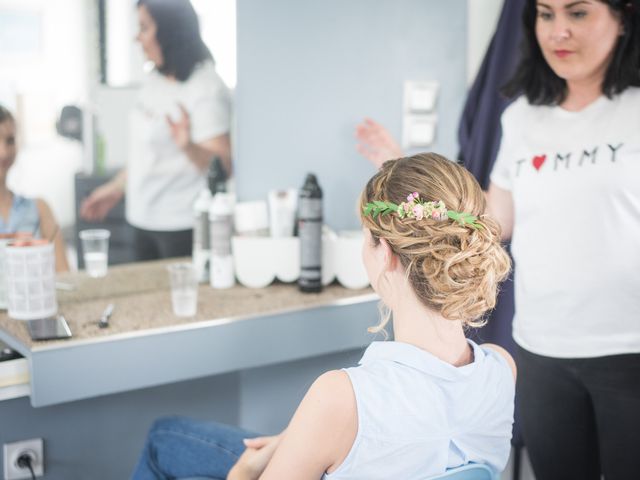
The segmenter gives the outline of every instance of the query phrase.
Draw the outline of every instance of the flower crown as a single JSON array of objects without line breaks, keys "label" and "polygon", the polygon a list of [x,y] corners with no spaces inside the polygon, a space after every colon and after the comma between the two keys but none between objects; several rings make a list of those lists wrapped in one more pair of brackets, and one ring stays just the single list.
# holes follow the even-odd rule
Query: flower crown
[{"label": "flower crown", "polygon": [[385,201],[375,201],[367,203],[363,208],[363,214],[375,218],[379,215],[387,215],[393,213],[397,214],[401,219],[410,218],[418,220],[422,220],[428,218],[438,221],[449,219],[456,221],[463,226],[468,226],[475,229],[482,229],[482,225],[477,221],[477,217],[467,213],[448,210],[442,200],[423,202],[416,191],[407,196],[406,202],[402,202],[399,206],[394,203]]}]

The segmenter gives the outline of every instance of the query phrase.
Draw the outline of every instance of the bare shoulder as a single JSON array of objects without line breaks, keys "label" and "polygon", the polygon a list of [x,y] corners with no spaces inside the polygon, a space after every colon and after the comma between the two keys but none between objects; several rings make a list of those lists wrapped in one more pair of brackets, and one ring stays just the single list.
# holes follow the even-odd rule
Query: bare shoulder
[{"label": "bare shoulder", "polygon": [[36,198],[35,201],[38,210],[41,216],[50,217],[54,216],[53,215],[51,209],[47,202],[44,199],[40,198]]},{"label": "bare shoulder", "polygon": [[338,424],[352,423],[352,419],[357,421],[357,412],[355,396],[351,382],[347,373],[340,370],[333,370],[325,373],[318,377],[309,389],[304,401],[308,404],[313,405],[313,410],[327,421],[328,425],[333,424]]},{"label": "bare shoulder", "polygon": [[331,472],[344,461],[356,437],[358,425],[355,397],[348,375],[343,371],[329,371],[316,379],[307,392],[283,435],[281,442],[260,480],[293,480],[319,478],[326,472]]},{"label": "bare shoulder", "polygon": [[333,396],[338,396],[341,400],[350,399],[353,397],[353,389],[348,374],[342,370],[332,370],[324,373],[316,379],[310,389],[310,392],[314,390],[317,394],[322,395],[330,393]]},{"label": "bare shoulder", "polygon": [[35,201],[38,212],[40,217],[40,221],[43,229],[43,232],[47,237],[51,230],[55,229],[56,221],[53,213],[48,203],[44,200],[40,198],[36,198]]},{"label": "bare shoulder", "polygon": [[504,357],[511,369],[513,374],[514,380],[517,378],[517,368],[515,362],[513,358],[507,350],[497,344],[485,343],[481,345],[481,346],[495,351],[503,357]]}]

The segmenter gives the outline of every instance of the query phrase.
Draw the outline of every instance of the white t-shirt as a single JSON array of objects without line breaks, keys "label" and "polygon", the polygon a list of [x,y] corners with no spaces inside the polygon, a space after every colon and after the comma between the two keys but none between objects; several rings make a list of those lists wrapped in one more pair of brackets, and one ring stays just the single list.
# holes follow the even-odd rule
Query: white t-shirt
[{"label": "white t-shirt", "polygon": [[640,352],[640,88],[629,88],[611,100],[603,96],[579,112],[570,112],[558,107],[532,106],[522,96],[504,112],[502,119],[503,139],[490,180],[497,186],[512,191],[515,211],[512,250],[515,262],[515,299],[514,338],[523,348],[538,354],[556,357],[591,357],[625,353]]},{"label": "white t-shirt", "polygon": [[180,119],[179,103],[189,112],[192,141],[198,143],[230,132],[230,92],[215,70],[213,62],[207,61],[197,67],[185,82],[172,81],[155,71],[150,74],[142,88],[131,116],[130,140],[131,148],[127,166],[126,215],[128,222],[139,228],[160,231],[173,231],[193,228],[192,206],[198,194],[206,185],[205,173],[201,172],[177,146],[172,137],[165,115],[170,115],[174,121]]}]

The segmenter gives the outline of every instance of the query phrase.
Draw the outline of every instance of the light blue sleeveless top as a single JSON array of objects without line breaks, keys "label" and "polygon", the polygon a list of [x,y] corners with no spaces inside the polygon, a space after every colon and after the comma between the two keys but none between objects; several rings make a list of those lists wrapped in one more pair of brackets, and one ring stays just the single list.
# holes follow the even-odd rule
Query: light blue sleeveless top
[{"label": "light blue sleeveless top", "polygon": [[25,232],[32,233],[35,238],[40,237],[40,218],[38,208],[35,200],[14,194],[13,201],[7,221],[0,216],[0,233],[4,234],[8,233]]},{"label": "light blue sleeveless top", "polygon": [[474,355],[473,363],[460,367],[455,367],[410,344],[390,342],[374,342],[369,346],[357,367],[345,369],[351,381],[356,399],[358,415],[358,432],[348,456],[334,472],[322,476],[327,480],[370,480],[383,479],[422,480],[470,462],[486,464],[497,473],[505,468],[509,454],[513,420],[515,385],[512,372],[506,360],[494,350],[482,348],[470,340]]}]

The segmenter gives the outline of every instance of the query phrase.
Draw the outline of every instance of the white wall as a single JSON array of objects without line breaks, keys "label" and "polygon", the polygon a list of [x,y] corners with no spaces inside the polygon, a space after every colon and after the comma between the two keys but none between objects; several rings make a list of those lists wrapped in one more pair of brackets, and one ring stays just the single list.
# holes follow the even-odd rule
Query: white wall
[{"label": "white wall", "polygon": [[468,29],[467,44],[467,83],[471,84],[475,78],[495,29],[501,10],[504,0],[467,0]]}]

